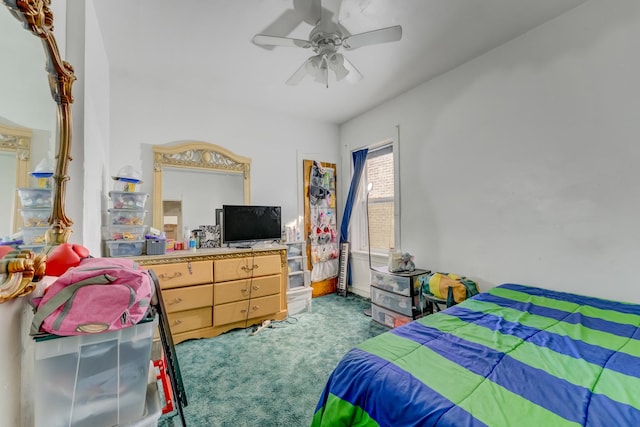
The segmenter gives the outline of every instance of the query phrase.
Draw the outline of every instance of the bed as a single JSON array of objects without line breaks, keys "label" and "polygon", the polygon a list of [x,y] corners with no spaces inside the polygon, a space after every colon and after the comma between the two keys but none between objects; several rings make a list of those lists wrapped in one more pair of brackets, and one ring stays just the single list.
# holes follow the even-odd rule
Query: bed
[{"label": "bed", "polygon": [[322,393],[313,418],[312,426],[508,426],[640,426],[640,305],[617,302],[515,284],[504,284],[465,301],[442,312],[424,317],[370,339],[348,352],[331,374]]}]

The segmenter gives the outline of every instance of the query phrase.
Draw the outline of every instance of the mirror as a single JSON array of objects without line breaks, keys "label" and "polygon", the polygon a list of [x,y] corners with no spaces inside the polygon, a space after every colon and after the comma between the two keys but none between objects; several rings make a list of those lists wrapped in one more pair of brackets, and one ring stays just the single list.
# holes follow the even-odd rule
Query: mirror
[{"label": "mirror", "polygon": [[[51,212],[48,219],[49,229],[46,235],[46,244],[51,246],[66,242],[71,232],[72,221],[65,214],[65,193],[66,183],[69,179],[67,172],[70,159],[72,85],[75,79],[72,66],[61,59],[56,40],[53,34],[53,17],[49,5],[51,0],[1,0],[8,9],[2,8],[0,53],[3,63],[0,87],[0,123],[4,125],[2,132],[19,134],[2,138],[2,161],[9,162],[5,157],[15,152],[15,169],[10,168],[8,181],[17,185],[10,190],[14,196],[14,201],[0,206],[4,210],[2,218],[12,216],[12,230],[19,225],[20,218],[16,219],[15,190],[16,186],[29,187],[28,169],[51,152],[55,151],[56,156],[51,197]],[[13,276],[22,275],[22,288],[26,289],[26,282],[30,282],[36,263],[42,271],[42,257],[35,259],[22,258],[18,267],[12,267]],[[37,45],[40,53],[28,63],[21,62],[27,53],[25,45],[30,44]],[[3,274],[0,270],[0,290],[5,289],[5,284],[14,282],[11,274]],[[25,135],[32,131],[28,152],[24,147]],[[15,150],[8,141],[17,138]],[[0,302],[10,298],[3,291]],[[12,286],[14,295],[24,295]],[[38,101],[29,101],[33,95],[37,96]],[[35,139],[45,141],[42,146]],[[4,184],[6,176],[1,173]]]},{"label": "mirror", "polygon": [[236,154],[218,145],[201,142],[187,142],[181,144],[166,146],[153,146],[154,164],[153,199],[153,227],[162,231],[168,231],[167,238],[185,239],[182,232],[183,227],[196,228],[202,225],[216,225],[216,209],[221,208],[223,204],[250,204],[250,171],[251,159]]},{"label": "mirror", "polygon": [[32,131],[29,129],[6,125],[0,122],[0,174],[3,183],[9,184],[0,186],[0,206],[4,206],[0,211],[0,237],[6,237],[17,232],[22,225],[21,217],[18,213],[20,204],[16,188],[28,187],[29,177],[28,172],[30,159]]}]

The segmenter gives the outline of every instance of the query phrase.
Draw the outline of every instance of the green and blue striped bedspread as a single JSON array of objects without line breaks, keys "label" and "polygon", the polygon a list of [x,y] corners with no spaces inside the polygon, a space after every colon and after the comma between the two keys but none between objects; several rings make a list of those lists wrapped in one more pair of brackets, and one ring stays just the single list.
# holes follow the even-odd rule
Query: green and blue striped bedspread
[{"label": "green and blue striped bedspread", "polygon": [[425,317],[368,340],[350,351],[333,371],[321,396],[311,426],[536,426],[640,426],[640,305],[617,302],[515,284],[504,284],[439,313]]}]

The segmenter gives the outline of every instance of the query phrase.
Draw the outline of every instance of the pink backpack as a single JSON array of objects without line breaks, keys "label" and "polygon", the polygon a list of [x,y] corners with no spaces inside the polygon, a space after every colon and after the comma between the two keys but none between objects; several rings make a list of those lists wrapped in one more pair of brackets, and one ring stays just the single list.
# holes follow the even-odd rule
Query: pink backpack
[{"label": "pink backpack", "polygon": [[128,259],[110,258],[86,258],[76,267],[70,268],[48,287],[38,305],[31,327],[31,334],[36,335],[43,331],[62,336],[91,334],[122,329],[136,324],[143,319],[148,310],[151,300],[153,287],[150,276],[134,262]]}]

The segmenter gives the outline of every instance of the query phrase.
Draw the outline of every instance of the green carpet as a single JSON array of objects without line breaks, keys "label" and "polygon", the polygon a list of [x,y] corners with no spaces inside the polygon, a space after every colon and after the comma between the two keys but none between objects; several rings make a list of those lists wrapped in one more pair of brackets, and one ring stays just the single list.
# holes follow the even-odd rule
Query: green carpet
[{"label": "green carpet", "polygon": [[[263,330],[254,336],[250,335],[251,329],[235,330],[214,338],[186,341],[175,346],[189,403],[184,412],[188,427],[236,426],[241,427],[264,427],[277,426],[288,427],[309,426],[321,392],[331,372],[345,353],[359,343],[388,330],[363,314],[363,310],[370,307],[370,302],[357,296],[340,297],[334,294],[312,299],[311,312],[300,313],[281,322],[273,323],[274,327]],[[180,427],[179,416],[161,416],[159,427]]]}]

